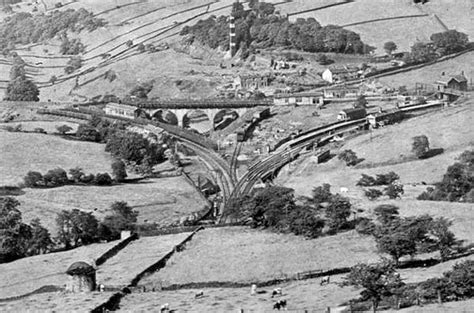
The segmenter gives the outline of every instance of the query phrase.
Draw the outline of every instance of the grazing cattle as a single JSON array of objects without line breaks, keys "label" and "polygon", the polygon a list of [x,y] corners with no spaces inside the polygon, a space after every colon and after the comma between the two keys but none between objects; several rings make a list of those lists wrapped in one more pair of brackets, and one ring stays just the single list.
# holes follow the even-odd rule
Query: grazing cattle
[{"label": "grazing cattle", "polygon": [[275,288],[272,292],[272,296],[271,296],[272,298],[276,296],[281,296],[282,294],[282,288]]},{"label": "grazing cattle", "polygon": [[256,284],[252,284],[251,289],[251,295],[255,295],[257,292],[257,286]]},{"label": "grazing cattle", "polygon": [[276,308],[276,310],[285,309],[286,311],[287,302],[286,300],[280,300],[275,303],[274,303],[273,307],[274,311]]},{"label": "grazing cattle", "polygon": [[340,192],[344,194],[348,193],[349,189],[348,191],[348,188],[345,187],[341,187],[340,190]]},{"label": "grazing cattle", "polygon": [[202,289],[201,291],[196,293],[195,296],[195,298],[200,298],[204,296],[204,293]]},{"label": "grazing cattle", "polygon": [[169,305],[170,304],[166,303],[165,304],[161,306],[160,311],[160,312],[165,313],[163,312],[168,312],[170,311],[169,306]]},{"label": "grazing cattle", "polygon": [[330,282],[330,276],[325,276],[327,277],[323,277],[321,280],[320,285],[322,286],[326,284],[329,284]]}]

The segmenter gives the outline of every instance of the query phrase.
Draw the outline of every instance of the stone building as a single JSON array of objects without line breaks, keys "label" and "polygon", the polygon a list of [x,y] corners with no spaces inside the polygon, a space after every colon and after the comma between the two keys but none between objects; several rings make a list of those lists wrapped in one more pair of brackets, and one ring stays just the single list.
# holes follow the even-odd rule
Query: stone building
[{"label": "stone building", "polygon": [[69,279],[66,285],[66,291],[77,293],[78,292],[88,292],[96,290],[96,271],[94,267],[85,262],[80,261],[74,263],[70,266],[66,272],[67,275],[69,275]]}]

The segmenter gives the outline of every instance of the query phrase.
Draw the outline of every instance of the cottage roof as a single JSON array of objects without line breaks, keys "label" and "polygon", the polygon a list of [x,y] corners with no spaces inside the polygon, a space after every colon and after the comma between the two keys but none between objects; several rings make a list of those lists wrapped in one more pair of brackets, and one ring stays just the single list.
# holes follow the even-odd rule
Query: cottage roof
[{"label": "cottage roof", "polygon": [[442,76],[438,81],[437,79],[436,83],[438,83],[446,85],[452,80],[454,80],[458,82],[459,83],[467,82],[467,78],[462,74],[460,75]]},{"label": "cottage roof", "polygon": [[298,93],[283,93],[275,94],[274,97],[277,98],[282,98],[299,97],[322,97],[324,93],[320,92],[300,92]]},{"label": "cottage roof", "polygon": [[351,73],[359,71],[359,68],[357,67],[353,67],[347,66],[345,67],[339,67],[329,68],[328,70],[332,72],[330,73],[337,74],[344,74]]},{"label": "cottage roof", "polygon": [[340,112],[343,112],[347,114],[349,114],[357,112],[361,112],[361,111],[365,112],[366,110],[363,108],[351,108],[347,109],[344,109]]},{"label": "cottage roof", "polygon": [[87,263],[82,261],[72,263],[68,269],[67,268],[66,274],[71,275],[86,275],[94,273],[95,271],[94,267],[93,267]]},{"label": "cottage roof", "polygon": [[106,105],[106,107],[108,107],[117,108],[129,110],[135,110],[138,109],[134,106],[124,104],[114,103],[116,102],[111,102]]}]

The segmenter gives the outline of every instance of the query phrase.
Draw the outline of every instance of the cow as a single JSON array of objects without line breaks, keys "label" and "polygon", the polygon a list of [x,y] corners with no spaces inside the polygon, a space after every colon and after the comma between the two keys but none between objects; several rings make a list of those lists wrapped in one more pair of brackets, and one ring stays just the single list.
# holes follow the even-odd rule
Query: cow
[{"label": "cow", "polygon": [[322,286],[326,284],[326,285],[330,283],[330,276],[326,276],[322,278],[320,284]]},{"label": "cow", "polygon": [[160,311],[160,312],[165,313],[163,312],[167,312],[171,311],[169,309],[169,305],[170,304],[166,303],[165,304],[161,306]]},{"label": "cow", "polygon": [[282,288],[275,288],[276,289],[273,289],[272,294],[271,298],[272,296],[272,298],[276,296],[282,296]]},{"label": "cow", "polygon": [[280,300],[275,303],[274,303],[273,307],[274,311],[276,308],[276,310],[285,309],[286,311],[287,302],[286,300]]},{"label": "cow", "polygon": [[341,187],[340,190],[341,193],[343,194],[347,194],[349,190],[347,190],[349,189],[345,187]]}]

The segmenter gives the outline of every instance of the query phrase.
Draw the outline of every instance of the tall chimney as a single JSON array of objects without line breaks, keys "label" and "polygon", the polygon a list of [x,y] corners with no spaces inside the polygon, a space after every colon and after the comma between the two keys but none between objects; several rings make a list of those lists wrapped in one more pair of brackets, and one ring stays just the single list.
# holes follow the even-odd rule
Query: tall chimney
[{"label": "tall chimney", "polygon": [[[230,18],[229,28],[230,26],[230,31],[229,36],[230,34],[230,40],[229,45],[230,43],[230,54],[232,58],[235,55],[236,51],[236,37],[235,18],[232,11],[231,13]],[[238,0],[235,2],[238,3]]]}]

